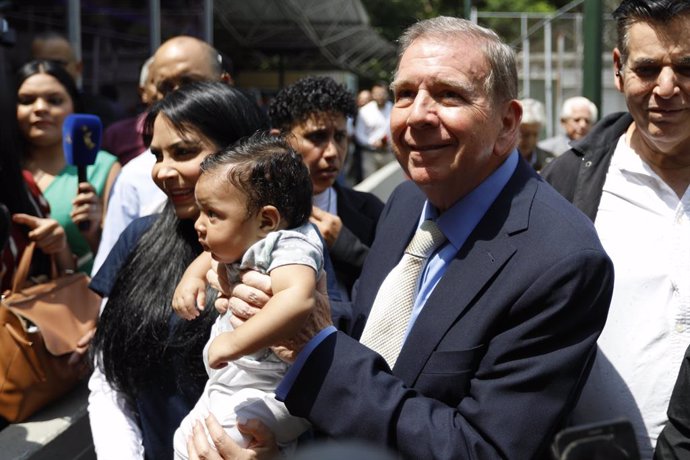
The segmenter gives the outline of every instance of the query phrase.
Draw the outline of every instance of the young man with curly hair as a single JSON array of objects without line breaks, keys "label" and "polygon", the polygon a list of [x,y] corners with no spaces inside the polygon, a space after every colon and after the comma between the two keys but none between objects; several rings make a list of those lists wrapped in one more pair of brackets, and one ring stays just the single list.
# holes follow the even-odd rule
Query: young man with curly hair
[{"label": "young man with curly hair", "polygon": [[337,276],[338,287],[344,300],[349,299],[354,283],[359,276],[365,258],[375,235],[376,224],[384,204],[374,195],[353,190],[338,183],[337,179],[344,164],[348,148],[347,118],[355,115],[356,107],[353,94],[329,77],[319,76],[308,76],[281,90],[270,104],[268,113],[274,133],[284,135],[290,144],[302,157],[309,170],[314,190],[314,205],[310,220],[317,226],[324,238]]}]

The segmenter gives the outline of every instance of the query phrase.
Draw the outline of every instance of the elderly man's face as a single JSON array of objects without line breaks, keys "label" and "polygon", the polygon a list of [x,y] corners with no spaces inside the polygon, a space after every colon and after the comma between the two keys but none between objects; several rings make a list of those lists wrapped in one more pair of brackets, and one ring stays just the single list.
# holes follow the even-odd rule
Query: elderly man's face
[{"label": "elderly man's face", "polygon": [[669,161],[677,166],[679,160],[683,166],[690,166],[690,16],[683,15],[662,26],[654,26],[644,22],[636,22],[630,27],[628,44],[629,54],[626,62],[622,63],[619,51],[614,49],[614,61],[617,67],[621,69],[621,76],[616,79],[616,86],[624,94],[628,108],[634,119],[636,132],[640,135],[641,145],[635,146],[647,161],[657,165],[661,161]]},{"label": "elderly man's face", "polygon": [[[403,54],[392,86],[395,100],[391,115],[392,140],[398,161],[409,176],[425,193],[434,205],[443,211],[472,190],[500,165],[515,144],[520,113],[519,103],[513,101],[495,106],[490,95],[484,90],[484,83],[489,74],[489,65],[476,43],[467,39],[436,40],[421,38],[414,41]],[[518,118],[508,120],[504,116]]]},{"label": "elderly man's face", "polygon": [[584,137],[590,130],[592,126],[592,122],[591,121],[592,115],[588,106],[586,104],[573,107],[571,115],[570,116],[561,120],[562,124],[569,139],[574,140],[578,140]]}]

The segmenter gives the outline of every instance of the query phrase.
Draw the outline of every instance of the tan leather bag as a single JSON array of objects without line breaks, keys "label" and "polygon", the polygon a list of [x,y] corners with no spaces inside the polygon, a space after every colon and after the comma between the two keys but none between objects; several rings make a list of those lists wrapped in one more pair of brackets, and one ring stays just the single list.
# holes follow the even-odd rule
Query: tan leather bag
[{"label": "tan leather bag", "polygon": [[67,365],[70,353],[75,350],[79,339],[96,326],[101,298],[88,288],[89,277],[81,272],[57,277],[53,268],[53,278],[46,282],[27,286],[27,278],[35,246],[33,242],[26,247],[14,276],[12,290],[3,294],[0,311],[0,415],[10,422],[21,422],[44,406],[62,396],[75,386],[83,374],[78,367]]}]

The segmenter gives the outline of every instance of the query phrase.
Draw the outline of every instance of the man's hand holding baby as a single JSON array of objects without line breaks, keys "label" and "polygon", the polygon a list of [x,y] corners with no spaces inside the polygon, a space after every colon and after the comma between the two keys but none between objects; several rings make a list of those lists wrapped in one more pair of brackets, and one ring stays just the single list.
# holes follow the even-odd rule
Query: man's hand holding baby
[{"label": "man's hand holding baby", "polygon": [[[233,315],[230,319],[232,326],[237,328],[261,309],[272,295],[270,276],[254,271],[249,271],[242,274],[241,283],[234,287],[229,303],[229,308]],[[274,345],[271,349],[283,360],[292,364],[298,354],[311,339],[321,331],[332,324],[330,309],[327,293],[326,275],[324,274],[318,281],[315,297],[315,307],[309,316],[300,332],[288,340]]]}]

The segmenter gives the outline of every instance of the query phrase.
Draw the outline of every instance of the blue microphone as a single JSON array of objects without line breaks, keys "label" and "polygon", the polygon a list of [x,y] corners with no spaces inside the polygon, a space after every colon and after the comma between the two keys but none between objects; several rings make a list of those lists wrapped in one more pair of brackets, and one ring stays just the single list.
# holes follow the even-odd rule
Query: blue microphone
[{"label": "blue microphone", "polygon": [[[62,131],[63,135],[63,151],[67,164],[76,166],[78,171],[78,183],[87,182],[86,166],[94,164],[100,146],[102,133],[102,124],[99,116],[88,114],[70,114],[65,118]],[[79,227],[82,231],[88,229],[89,222],[80,222]]]}]

